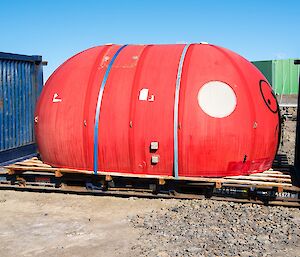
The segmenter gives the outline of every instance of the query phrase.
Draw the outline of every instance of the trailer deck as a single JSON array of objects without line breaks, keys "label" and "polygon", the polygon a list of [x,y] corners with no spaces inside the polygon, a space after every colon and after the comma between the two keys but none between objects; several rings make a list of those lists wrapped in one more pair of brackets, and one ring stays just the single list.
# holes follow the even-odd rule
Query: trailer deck
[{"label": "trailer deck", "polygon": [[231,201],[247,203],[254,203],[270,205],[279,205],[295,207],[300,207],[300,187],[295,185],[290,166],[286,165],[276,169],[271,169],[262,173],[258,173],[245,176],[233,176],[220,178],[192,177],[180,177],[177,179],[171,176],[160,176],[150,175],[130,174],[111,172],[98,172],[97,176],[92,171],[60,168],[53,167],[44,163],[36,157],[29,159],[6,166],[0,174],[0,189],[28,190],[33,191],[55,192],[68,193],[102,195],[110,195],[128,197],[167,198],[194,199],[201,199],[208,198],[216,200]]}]

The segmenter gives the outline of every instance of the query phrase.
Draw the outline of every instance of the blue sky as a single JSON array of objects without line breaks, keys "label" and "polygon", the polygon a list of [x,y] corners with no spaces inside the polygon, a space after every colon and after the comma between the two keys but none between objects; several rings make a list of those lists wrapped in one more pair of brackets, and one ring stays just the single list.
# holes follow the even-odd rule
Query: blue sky
[{"label": "blue sky", "polygon": [[231,49],[250,60],[278,59],[300,57],[300,23],[299,19],[300,1],[296,0],[260,0],[234,0],[178,1],[174,0],[130,1],[71,0],[49,1],[20,0],[10,1],[0,0],[0,24],[1,28],[0,45],[0,51],[5,52],[42,55],[49,63],[44,69],[45,79],[67,58],[84,49],[106,43],[132,43],[167,43],[198,42],[204,41]]}]

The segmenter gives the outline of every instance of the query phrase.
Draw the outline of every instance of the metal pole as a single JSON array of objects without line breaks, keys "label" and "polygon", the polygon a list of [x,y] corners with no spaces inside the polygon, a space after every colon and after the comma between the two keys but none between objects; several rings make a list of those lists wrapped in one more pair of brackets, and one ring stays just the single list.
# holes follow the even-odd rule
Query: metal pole
[{"label": "metal pole", "polygon": [[[300,185],[300,74],[299,76],[298,94],[297,111],[297,116],[296,131],[295,150],[294,163],[296,176],[297,184],[299,183]],[[294,63],[296,65],[300,65],[300,60],[295,60]]]}]

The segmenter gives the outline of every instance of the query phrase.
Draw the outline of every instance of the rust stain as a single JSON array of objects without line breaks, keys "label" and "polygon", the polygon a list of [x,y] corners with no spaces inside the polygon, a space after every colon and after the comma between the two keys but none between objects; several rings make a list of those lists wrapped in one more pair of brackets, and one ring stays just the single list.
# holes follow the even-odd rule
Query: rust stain
[{"label": "rust stain", "polygon": [[0,99],[0,109],[3,109],[3,99]]}]

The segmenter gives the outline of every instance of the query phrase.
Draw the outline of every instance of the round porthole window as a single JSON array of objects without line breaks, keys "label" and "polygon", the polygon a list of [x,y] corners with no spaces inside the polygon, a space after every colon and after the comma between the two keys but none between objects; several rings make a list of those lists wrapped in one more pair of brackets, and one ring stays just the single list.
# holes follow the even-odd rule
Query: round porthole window
[{"label": "round porthole window", "polygon": [[210,81],[203,85],[200,89],[198,93],[198,103],[201,109],[208,115],[215,118],[223,118],[229,116],[235,109],[237,104],[237,100],[236,95],[232,88],[224,82],[218,81]]}]

